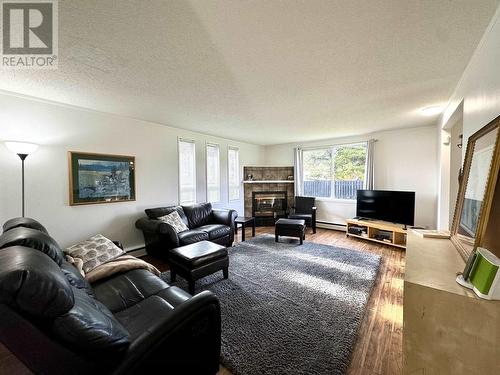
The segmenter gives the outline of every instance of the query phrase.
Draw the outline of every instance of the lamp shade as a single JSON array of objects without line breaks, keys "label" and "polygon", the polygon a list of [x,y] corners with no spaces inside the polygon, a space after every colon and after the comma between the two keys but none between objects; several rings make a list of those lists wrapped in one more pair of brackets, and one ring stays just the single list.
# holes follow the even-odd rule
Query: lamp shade
[{"label": "lamp shade", "polygon": [[28,155],[34,152],[38,149],[38,145],[33,143],[22,142],[12,141],[6,141],[5,144],[8,149],[17,154],[21,154]]}]

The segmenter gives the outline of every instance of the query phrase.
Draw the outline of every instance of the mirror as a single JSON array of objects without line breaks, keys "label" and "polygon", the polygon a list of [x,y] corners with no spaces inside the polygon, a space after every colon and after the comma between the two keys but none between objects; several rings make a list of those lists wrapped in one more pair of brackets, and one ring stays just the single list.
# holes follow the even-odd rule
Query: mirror
[{"label": "mirror", "polygon": [[472,252],[480,243],[482,235],[481,231],[485,227],[484,221],[491,206],[492,195],[491,186],[496,184],[497,170],[499,127],[499,117],[474,134],[469,138],[464,162],[463,175],[458,194],[451,234],[451,238],[461,255],[466,260]]}]

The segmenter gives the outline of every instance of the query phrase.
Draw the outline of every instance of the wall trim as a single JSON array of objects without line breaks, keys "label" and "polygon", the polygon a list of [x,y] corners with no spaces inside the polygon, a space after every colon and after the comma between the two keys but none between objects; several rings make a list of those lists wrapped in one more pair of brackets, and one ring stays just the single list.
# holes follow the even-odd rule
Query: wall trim
[{"label": "wall trim", "polygon": [[118,119],[139,121],[145,124],[156,126],[166,127],[179,132],[201,135],[211,138],[221,139],[223,140],[245,145],[250,145],[262,147],[265,147],[265,144],[253,143],[236,139],[223,137],[218,135],[176,126],[171,124],[156,122],[135,116],[106,111],[74,104],[67,103],[59,101],[8,90],[0,89],[0,95],[8,96],[41,103],[80,111],[99,114]]},{"label": "wall trim", "polygon": [[317,219],[316,224],[317,222],[317,227],[320,228],[334,230],[345,232],[347,226],[344,224],[335,223],[331,222],[323,221],[318,221]]},{"label": "wall trim", "polygon": [[133,248],[126,250],[126,254],[129,255],[135,256],[135,257],[139,258],[147,255],[147,253],[145,249],[146,248],[142,246],[140,247]]}]

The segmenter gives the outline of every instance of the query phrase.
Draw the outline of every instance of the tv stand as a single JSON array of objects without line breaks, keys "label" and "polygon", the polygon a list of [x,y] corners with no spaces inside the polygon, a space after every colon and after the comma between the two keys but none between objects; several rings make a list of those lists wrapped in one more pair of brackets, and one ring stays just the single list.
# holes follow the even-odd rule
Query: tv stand
[{"label": "tv stand", "polygon": [[365,221],[369,221],[373,220],[373,219],[361,217],[359,216],[357,216],[352,219],[354,220]]},{"label": "tv stand", "polygon": [[[403,249],[406,249],[407,230],[400,225],[382,221],[375,220],[353,219],[348,219],[347,222],[346,236],[351,237],[360,238],[365,240],[392,246]],[[375,238],[379,233],[379,231],[390,232],[390,240],[382,240]],[[351,227],[358,227],[366,229],[363,234],[357,234],[350,232]]]}]

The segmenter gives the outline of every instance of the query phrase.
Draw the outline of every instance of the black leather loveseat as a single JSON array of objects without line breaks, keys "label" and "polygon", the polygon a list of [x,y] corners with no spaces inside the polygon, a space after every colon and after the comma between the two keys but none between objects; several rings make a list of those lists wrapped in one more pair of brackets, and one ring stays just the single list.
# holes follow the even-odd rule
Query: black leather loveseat
[{"label": "black leather loveseat", "polygon": [[19,218],[8,221],[0,238],[0,340],[23,362],[36,374],[129,374],[142,373],[197,374],[215,374],[219,367],[221,325],[219,301],[215,295],[207,291],[192,296],[176,287],[171,287],[159,278],[145,270],[134,270],[113,276],[90,285],[73,266],[66,262],[60,247],[40,223],[30,219]]},{"label": "black leather loveseat", "polygon": [[[186,245],[201,241],[206,240],[228,247],[232,246],[234,239],[234,222],[238,213],[234,210],[213,209],[211,203],[203,203],[189,206],[174,206],[154,208],[145,210],[147,217],[139,219],[136,223],[136,227],[142,230],[144,235],[146,250],[151,255],[168,259],[169,250],[177,247]],[[180,233],[176,233],[173,227],[165,222],[157,218],[171,213],[177,211],[182,220],[189,229]]]}]

